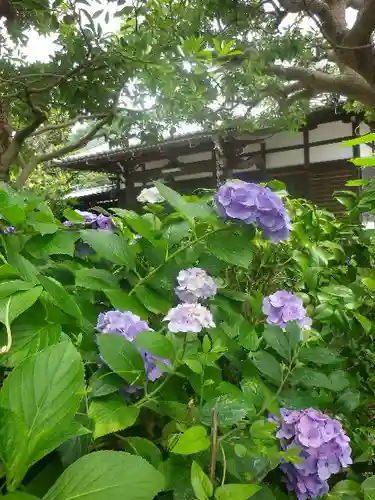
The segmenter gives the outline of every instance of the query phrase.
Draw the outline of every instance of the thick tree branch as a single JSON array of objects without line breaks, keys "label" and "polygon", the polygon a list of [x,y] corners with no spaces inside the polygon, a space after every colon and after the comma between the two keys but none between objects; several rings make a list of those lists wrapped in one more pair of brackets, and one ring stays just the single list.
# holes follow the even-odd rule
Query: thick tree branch
[{"label": "thick tree branch", "polygon": [[371,41],[372,35],[375,30],[375,0],[365,0],[363,8],[358,12],[356,20],[352,28],[346,38],[346,44],[356,46],[372,42]]},{"label": "thick tree branch", "polygon": [[79,139],[72,143],[52,151],[43,155],[39,155],[29,162],[16,179],[15,184],[17,188],[24,186],[28,178],[32,172],[38,165],[38,164],[47,162],[70,153],[85,146],[90,140],[94,138],[98,131],[112,119],[113,115],[112,113],[105,118],[98,121],[94,127]]},{"label": "thick tree branch", "polygon": [[53,124],[47,125],[35,131],[30,137],[34,137],[39,136],[45,133],[52,132],[73,126],[77,123],[81,121],[92,120],[104,118],[108,116],[108,113],[100,113],[102,114],[90,115],[79,115],[72,119],[62,123],[58,124]]}]

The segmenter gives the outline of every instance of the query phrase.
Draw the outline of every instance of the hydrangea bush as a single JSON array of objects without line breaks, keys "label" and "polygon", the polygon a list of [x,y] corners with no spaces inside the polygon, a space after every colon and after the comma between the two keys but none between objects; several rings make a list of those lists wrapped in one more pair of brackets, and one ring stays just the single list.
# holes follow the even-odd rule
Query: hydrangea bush
[{"label": "hydrangea bush", "polygon": [[347,213],[340,219],[301,200],[289,199],[282,184],[274,181],[263,186],[233,179],[205,198],[185,198],[161,183],[141,194],[142,212],[115,208],[108,212],[65,210],[63,220],[56,219],[45,201],[1,188],[0,321],[2,325],[0,412],[0,454],[3,478],[2,494],[12,500],[125,499],[271,500],[325,498],[329,500],[370,499],[375,487],[373,473],[374,363],[373,331],[375,283],[372,248],[373,233],[358,225],[358,215],[375,209],[373,191],[339,194]]}]

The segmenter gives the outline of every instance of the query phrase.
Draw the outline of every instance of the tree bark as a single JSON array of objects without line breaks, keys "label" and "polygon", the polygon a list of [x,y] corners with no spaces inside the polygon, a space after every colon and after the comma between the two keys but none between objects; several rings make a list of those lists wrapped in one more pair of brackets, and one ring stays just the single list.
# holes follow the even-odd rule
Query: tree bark
[{"label": "tree bark", "polygon": [[7,104],[6,106],[5,100],[0,97],[0,182],[9,182],[9,166],[7,160],[7,153],[11,140],[12,129],[11,128],[8,121]]}]

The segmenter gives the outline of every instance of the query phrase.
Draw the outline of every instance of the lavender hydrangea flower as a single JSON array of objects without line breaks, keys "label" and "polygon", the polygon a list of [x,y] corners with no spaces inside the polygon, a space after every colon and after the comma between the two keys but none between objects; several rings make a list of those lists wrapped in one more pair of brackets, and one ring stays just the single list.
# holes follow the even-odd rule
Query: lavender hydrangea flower
[{"label": "lavender hydrangea flower", "polygon": [[16,228],[13,226],[8,226],[3,229],[3,233],[6,234],[12,234],[16,233]]},{"label": "lavender hydrangea flower", "polygon": [[177,277],[178,285],[175,290],[176,294],[182,301],[191,303],[198,302],[199,299],[206,299],[215,295],[217,290],[217,285],[213,278],[207,274],[206,270],[196,267],[194,268],[190,268],[180,271]]},{"label": "lavender hydrangea flower", "polygon": [[79,215],[80,215],[84,218],[84,222],[87,224],[92,224],[96,222],[98,216],[94,213],[87,211],[83,211],[76,209],[75,212]]},{"label": "lavender hydrangea flower", "polygon": [[272,190],[254,183],[250,183],[242,181],[229,181],[220,187],[214,198],[219,212],[222,216],[242,221],[247,224],[255,222],[261,230],[264,237],[268,238],[275,242],[289,239],[289,233],[292,228],[290,218],[282,201]]},{"label": "lavender hydrangea flower", "polygon": [[205,307],[198,303],[185,303],[177,305],[175,308],[170,309],[164,320],[165,321],[169,322],[168,327],[169,331],[176,333],[179,332],[189,332],[198,333],[202,331],[202,329],[209,328],[214,328],[215,326],[211,312]]},{"label": "lavender hydrangea flower", "polygon": [[294,411],[281,409],[281,423],[276,417],[270,418],[280,423],[276,436],[280,439],[281,448],[285,450],[295,446],[301,449],[300,455],[302,462],[294,464],[288,463],[282,463],[280,467],[286,475],[288,489],[296,493],[298,500],[305,500],[322,496],[329,491],[328,480],[330,476],[349,466],[352,462],[351,455],[350,439],[345,433],[340,422],[317,410],[309,409]]},{"label": "lavender hydrangea flower", "polygon": [[143,320],[138,316],[130,312],[122,312],[118,310],[114,310],[104,313],[100,313],[98,317],[97,326],[97,330],[103,333],[119,334],[125,337],[128,341],[132,342],[137,334],[142,331],[151,330],[147,322]]},{"label": "lavender hydrangea flower", "polygon": [[[152,331],[147,322],[143,320],[138,316],[129,311],[125,312],[116,310],[98,314],[97,330],[105,334],[118,334],[123,336],[129,341],[133,343],[137,334],[143,331]],[[147,379],[153,382],[163,375],[163,370],[159,363],[163,364],[167,367],[171,367],[171,362],[167,359],[157,357],[148,352],[143,350],[139,350],[144,362],[144,365]]]},{"label": "lavender hydrangea flower", "polygon": [[99,215],[98,215],[95,221],[95,226],[97,229],[106,230],[112,230],[113,228],[113,226],[111,218],[102,214],[101,214]]},{"label": "lavender hydrangea flower", "polygon": [[267,324],[276,324],[284,329],[289,321],[296,321],[302,329],[308,330],[311,326],[311,320],[308,316],[302,300],[290,292],[282,290],[264,298],[262,311],[267,317]]}]

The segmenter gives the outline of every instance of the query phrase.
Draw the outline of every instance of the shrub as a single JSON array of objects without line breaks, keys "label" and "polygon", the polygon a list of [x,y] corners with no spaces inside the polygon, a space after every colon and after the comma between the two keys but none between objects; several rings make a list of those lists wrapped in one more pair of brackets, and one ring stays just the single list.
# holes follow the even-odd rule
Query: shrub
[{"label": "shrub", "polygon": [[340,220],[302,200],[289,200],[281,183],[272,182],[266,187],[231,181],[221,188],[214,198],[184,198],[166,186],[156,182],[160,197],[140,214],[126,209],[114,209],[109,213],[84,213],[66,209],[64,222],[56,219],[46,202],[2,188],[0,192],[1,223],[0,316],[4,346],[1,353],[2,383],[0,394],[0,456],[3,466],[3,493],[11,499],[67,500],[72,498],[148,500],[153,498],[215,500],[312,498],[330,491],[328,499],[370,498],[375,488],[373,471],[374,365],[373,331],[375,281],[372,250],[373,232],[365,230],[358,222],[361,212],[373,210],[372,191],[339,195],[348,211]]}]

